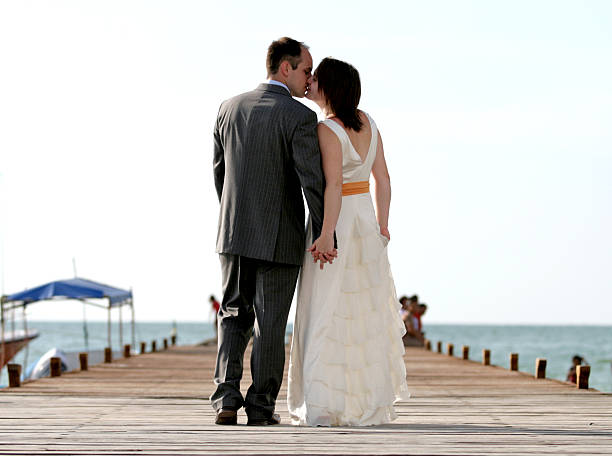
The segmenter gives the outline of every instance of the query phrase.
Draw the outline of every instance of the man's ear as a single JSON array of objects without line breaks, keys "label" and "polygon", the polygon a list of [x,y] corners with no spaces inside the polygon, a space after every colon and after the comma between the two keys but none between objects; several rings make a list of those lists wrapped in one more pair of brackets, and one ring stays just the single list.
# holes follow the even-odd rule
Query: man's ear
[{"label": "man's ear", "polygon": [[285,60],[281,62],[279,70],[284,77],[287,77],[289,73],[291,66],[290,62],[287,60]]}]

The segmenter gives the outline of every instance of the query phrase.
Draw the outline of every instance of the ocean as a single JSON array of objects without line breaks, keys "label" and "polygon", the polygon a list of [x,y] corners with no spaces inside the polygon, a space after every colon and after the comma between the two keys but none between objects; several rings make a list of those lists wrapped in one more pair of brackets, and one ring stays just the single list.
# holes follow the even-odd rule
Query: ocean
[{"label": "ocean", "polygon": [[[510,353],[519,353],[519,370],[534,373],[536,358],[547,358],[547,377],[564,381],[572,358],[575,354],[583,356],[591,367],[590,387],[612,394],[612,326],[531,326],[424,324],[425,336],[432,341],[434,348],[437,341],[442,341],[445,352],[447,343],[454,343],[456,356],[461,354],[461,345],[470,345],[470,359],[481,361],[482,349],[491,349],[491,364],[508,367]],[[66,352],[79,352],[85,349],[83,322],[52,322],[34,321],[28,323],[28,327],[37,329],[40,333],[39,337],[31,342],[28,348],[21,351],[12,361],[26,366],[34,362],[51,348],[59,348]],[[177,322],[178,344],[195,344],[214,337],[214,330],[210,322]],[[135,339],[138,350],[141,341],[145,341],[149,350],[151,341],[155,339],[160,347],[164,338],[170,338],[173,323],[136,322]],[[106,346],[107,327],[105,322],[87,322],[88,350],[101,350]],[[120,350],[118,325],[113,321],[112,334],[113,350]],[[123,323],[123,344],[131,343],[130,324]],[[5,367],[0,378],[0,386],[7,386],[8,380]],[[292,329],[290,324],[287,329],[289,335]]]}]

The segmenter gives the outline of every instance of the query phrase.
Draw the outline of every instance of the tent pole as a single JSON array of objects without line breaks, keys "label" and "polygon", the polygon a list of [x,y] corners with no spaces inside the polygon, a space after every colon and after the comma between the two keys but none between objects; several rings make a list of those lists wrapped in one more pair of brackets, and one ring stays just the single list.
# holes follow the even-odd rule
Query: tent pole
[{"label": "tent pole", "polygon": [[119,305],[119,345],[121,351],[123,348],[123,340],[122,321],[122,310],[123,304]]},{"label": "tent pole", "polygon": [[133,298],[130,300],[131,314],[131,326],[132,346],[133,346],[135,351],[136,344],[135,343],[135,315],[134,311]]},{"label": "tent pole", "polygon": [[0,362],[0,366],[4,365],[5,342],[5,331],[4,308],[4,304],[5,298],[3,295],[0,299],[0,327],[1,339]]},{"label": "tent pole", "polygon": [[107,334],[108,342],[107,344],[109,348],[112,348],[111,343],[111,311],[110,302],[109,300],[108,307],[107,327]]}]

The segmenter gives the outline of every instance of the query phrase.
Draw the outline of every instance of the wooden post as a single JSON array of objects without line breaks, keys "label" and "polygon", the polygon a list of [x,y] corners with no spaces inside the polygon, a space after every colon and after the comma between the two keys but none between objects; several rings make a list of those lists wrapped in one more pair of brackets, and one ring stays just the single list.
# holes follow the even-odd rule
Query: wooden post
[{"label": "wooden post", "polygon": [[106,347],[104,351],[104,362],[107,363],[111,363],[112,361],[112,351],[110,347]]},{"label": "wooden post", "polygon": [[81,371],[87,371],[88,369],[88,353],[84,352],[80,353],[79,354],[80,367]]},{"label": "wooden post", "polygon": [[156,342],[154,339],[151,343],[151,352],[156,352]]},{"label": "wooden post", "polygon": [[425,346],[426,350],[432,351],[431,350],[432,348],[431,341],[427,339],[426,341],[425,339]]},{"label": "wooden post", "polygon": [[177,336],[174,333],[171,337],[171,345],[174,346],[176,345]]},{"label": "wooden post", "polygon": [[536,361],[536,367],[535,378],[540,379],[542,379],[546,377],[545,373],[546,371],[547,360],[542,358],[537,358]]},{"label": "wooden post", "polygon": [[50,376],[52,377],[56,377],[61,376],[61,359],[58,357],[51,357],[50,360]]},{"label": "wooden post", "polygon": [[146,342],[141,342],[140,345],[140,354],[144,354],[146,351]]},{"label": "wooden post", "polygon": [[166,338],[163,339],[163,344],[164,350],[167,350],[168,348],[168,339]]},{"label": "wooden post", "polygon": [[447,343],[447,352],[448,356],[453,356],[454,350],[454,345],[451,343]]},{"label": "wooden post", "polygon": [[518,354],[516,353],[511,353],[510,356],[510,370],[513,371],[518,371]]},{"label": "wooden post", "polygon": [[132,355],[130,353],[131,347],[131,345],[130,344],[126,344],[125,346],[124,344],[124,358],[128,358]]},{"label": "wooden post", "polygon": [[9,381],[9,387],[21,387],[21,372],[22,366],[19,364],[8,364],[7,366]]},{"label": "wooden post", "polygon": [[443,342],[439,341],[437,343],[437,351],[438,353],[442,353],[442,343]]},{"label": "wooden post", "polygon": [[462,348],[462,359],[467,360],[469,359],[469,346],[463,345]]},{"label": "wooden post", "polygon": [[577,388],[582,389],[588,389],[588,384],[590,372],[590,366],[586,365],[577,365],[576,368],[576,372]]},{"label": "wooden post", "polygon": [[490,350],[488,349],[483,349],[482,353],[483,357],[482,361],[483,365],[490,365]]}]

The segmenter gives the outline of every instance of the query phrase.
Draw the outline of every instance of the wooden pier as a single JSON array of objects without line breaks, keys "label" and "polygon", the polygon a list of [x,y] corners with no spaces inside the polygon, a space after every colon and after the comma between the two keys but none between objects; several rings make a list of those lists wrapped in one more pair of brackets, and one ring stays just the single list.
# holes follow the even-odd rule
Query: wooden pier
[{"label": "wooden pier", "polygon": [[[87,371],[70,373],[26,383],[19,387],[0,390],[0,455],[88,455],[92,454],[115,455],[281,454],[286,455],[310,454],[465,455],[549,454],[554,455],[612,454],[612,395],[583,389],[553,380],[537,379],[532,375],[461,359],[419,348],[406,348],[406,361],[411,399],[396,405],[400,418],[390,425],[361,428],[311,428],[290,426],[286,407],[286,379],[276,407],[284,422],[280,426],[246,427],[246,415],[239,413],[239,426],[216,426],[208,398],[213,388],[212,380],[216,346],[171,347],[167,350],[114,360],[110,363],[90,366]],[[243,388],[249,387],[248,360]]]}]

